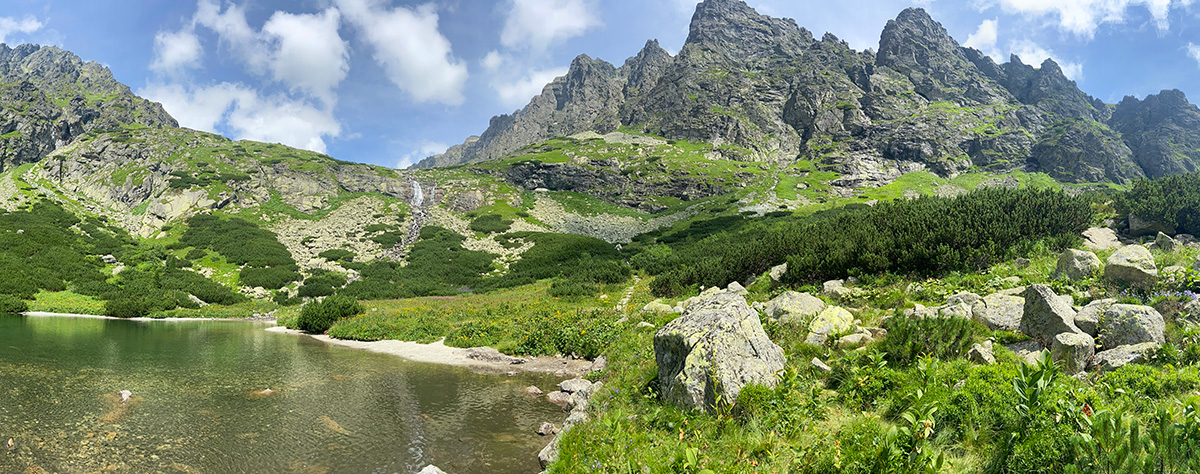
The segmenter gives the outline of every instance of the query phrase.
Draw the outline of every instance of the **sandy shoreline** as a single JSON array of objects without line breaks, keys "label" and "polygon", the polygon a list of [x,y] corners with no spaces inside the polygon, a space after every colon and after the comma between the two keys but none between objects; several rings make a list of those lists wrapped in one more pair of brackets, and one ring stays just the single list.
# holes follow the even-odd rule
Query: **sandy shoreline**
[{"label": "sandy shoreline", "polygon": [[[515,358],[504,355],[492,348],[480,348],[466,349],[446,346],[440,341],[428,344],[393,340],[374,341],[370,342],[337,339],[324,335],[315,335],[279,326],[265,328],[266,331],[312,338],[327,344],[392,355],[416,362],[431,363],[466,368],[477,372],[494,374],[543,373],[569,378],[578,377],[587,373],[592,365],[590,361],[551,357]],[[24,316],[39,317],[64,317],[115,320],[176,322],[191,321],[231,321],[268,323],[273,324],[272,320],[205,318],[117,318],[108,316],[43,312],[25,312]]]},{"label": "sandy shoreline", "polygon": [[566,378],[577,377],[587,373],[592,365],[591,361],[566,359],[555,357],[537,357],[522,359],[506,356],[491,348],[480,348],[466,349],[446,346],[441,340],[428,344],[393,340],[371,341],[372,342],[337,339],[324,335],[315,335],[279,326],[265,329],[271,332],[309,337],[328,344],[397,356],[411,361],[447,365],[467,368],[474,371],[495,374],[540,373],[554,374]]}]

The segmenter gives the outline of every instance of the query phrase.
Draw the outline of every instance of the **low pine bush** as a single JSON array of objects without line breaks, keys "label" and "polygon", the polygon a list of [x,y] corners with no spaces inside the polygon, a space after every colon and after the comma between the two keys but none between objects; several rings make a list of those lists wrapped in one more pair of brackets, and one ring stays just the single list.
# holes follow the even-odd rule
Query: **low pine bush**
[{"label": "low pine bush", "polygon": [[0,295],[0,313],[22,313],[29,310],[25,301],[9,295]]},{"label": "low pine bush", "polygon": [[355,300],[342,296],[333,296],[320,301],[310,302],[303,307],[299,316],[296,321],[296,328],[307,332],[320,334],[326,332],[336,322],[341,319],[350,317],[364,312],[364,308]]}]

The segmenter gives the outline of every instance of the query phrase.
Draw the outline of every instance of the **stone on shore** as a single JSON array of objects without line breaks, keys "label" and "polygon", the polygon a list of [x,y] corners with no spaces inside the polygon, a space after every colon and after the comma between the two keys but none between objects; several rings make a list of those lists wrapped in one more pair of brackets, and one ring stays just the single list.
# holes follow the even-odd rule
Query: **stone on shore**
[{"label": "stone on shore", "polygon": [[555,424],[547,422],[543,422],[540,426],[537,432],[540,436],[545,436],[557,434],[559,432],[559,428]]},{"label": "stone on shore", "polygon": [[750,308],[742,296],[727,292],[718,294],[692,307],[679,318],[667,324],[654,335],[654,347],[663,399],[685,409],[715,410],[719,400],[731,404],[746,384],[773,386],[778,382],[774,373],[783,369],[785,361],[782,349],[770,340],[763,329],[757,313]]},{"label": "stone on shore", "polygon": [[418,472],[418,474],[447,474],[446,472],[434,465],[430,465],[425,467],[425,468]]},{"label": "stone on shore", "polygon": [[547,400],[552,403],[562,406],[566,406],[570,402],[571,394],[561,391],[554,391],[546,394]]},{"label": "stone on shore", "polygon": [[1158,278],[1158,271],[1152,256],[1145,247],[1138,245],[1130,245],[1120,249],[1107,259],[1104,274],[1105,279],[1115,283],[1128,285],[1146,289],[1153,288]]},{"label": "stone on shore", "polygon": [[592,382],[580,378],[576,378],[560,382],[558,385],[561,391],[568,393],[575,393],[589,389],[593,384]]}]

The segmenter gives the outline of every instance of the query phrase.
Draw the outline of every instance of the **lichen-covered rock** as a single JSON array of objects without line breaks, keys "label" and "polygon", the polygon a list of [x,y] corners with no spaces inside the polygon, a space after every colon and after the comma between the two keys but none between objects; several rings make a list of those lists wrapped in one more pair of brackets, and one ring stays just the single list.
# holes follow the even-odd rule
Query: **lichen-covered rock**
[{"label": "lichen-covered rock", "polygon": [[1120,284],[1125,284],[1142,288],[1153,288],[1157,281],[1158,273],[1153,257],[1145,247],[1138,245],[1130,245],[1120,249],[1107,259],[1104,274],[1105,279]]},{"label": "lichen-covered rock", "polygon": [[989,340],[979,344],[974,344],[968,352],[968,359],[976,363],[983,365],[993,365],[997,363],[993,352],[993,342]]},{"label": "lichen-covered rock", "polygon": [[1020,327],[1024,311],[1025,300],[1021,297],[996,293],[984,297],[981,303],[972,307],[972,318],[993,330],[1017,331]]},{"label": "lichen-covered rock", "polygon": [[1086,279],[1092,277],[1100,270],[1101,262],[1099,258],[1092,252],[1073,249],[1067,249],[1059,258],[1054,276],[1055,279],[1066,279],[1072,281],[1076,281]]},{"label": "lichen-covered rock", "polygon": [[947,299],[945,305],[948,306],[963,304],[970,306],[972,306],[984,300],[977,294],[964,291],[951,296]]},{"label": "lichen-covered rock", "polygon": [[974,307],[970,304],[966,303],[959,303],[955,304],[949,304],[934,308],[936,317],[941,318],[971,319],[973,316]]},{"label": "lichen-covered rock", "polygon": [[672,312],[672,307],[664,303],[660,300],[656,300],[647,304],[642,308],[642,312],[649,313],[668,313]]},{"label": "lichen-covered rock", "polygon": [[783,368],[785,360],[782,349],[770,340],[763,329],[758,316],[740,295],[729,293],[720,293],[686,311],[684,315],[657,331],[654,338],[654,346],[663,399],[682,408],[714,410],[719,400],[730,404],[736,400],[743,386],[752,383],[773,387],[777,381],[774,374]]},{"label": "lichen-covered rock", "polygon": [[1073,374],[1086,370],[1089,366],[1094,355],[1095,344],[1093,338],[1087,334],[1077,333],[1061,333],[1054,337],[1052,348],[1052,357],[1063,365],[1064,373]]},{"label": "lichen-covered rock", "polygon": [[792,291],[788,291],[771,300],[766,306],[764,311],[767,318],[785,324],[804,324],[822,312],[827,306],[824,302],[808,293],[800,293]]},{"label": "lichen-covered rock", "polygon": [[1094,301],[1085,306],[1076,314],[1075,321],[1076,326],[1085,333],[1094,337],[1099,333],[1098,326],[1101,314],[1108,310],[1118,300],[1109,298]]},{"label": "lichen-covered rock", "polygon": [[1089,249],[1098,251],[1103,250],[1116,249],[1122,246],[1114,230],[1106,227],[1098,227],[1094,228],[1090,228],[1082,233],[1085,239],[1084,246]]},{"label": "lichen-covered rock", "polygon": [[1024,295],[1025,300],[1024,311],[1020,326],[1020,331],[1031,337],[1044,347],[1052,346],[1055,336],[1062,333],[1083,333],[1074,324],[1075,310],[1045,285],[1036,284],[1028,287]]},{"label": "lichen-covered rock", "polygon": [[1143,343],[1139,344],[1121,346],[1096,353],[1093,359],[1093,364],[1100,373],[1112,371],[1131,363],[1142,362],[1148,360],[1148,357],[1160,346],[1153,343]]},{"label": "lichen-covered rock", "polygon": [[1190,325],[1200,325],[1200,299],[1196,299],[1185,304],[1178,316],[1179,323]]},{"label": "lichen-covered rock", "polygon": [[835,300],[841,300],[853,295],[853,290],[845,286],[845,280],[831,280],[823,283],[823,294]]},{"label": "lichen-covered rock", "polygon": [[735,281],[727,285],[726,291],[734,293],[743,296],[743,297],[748,295],[748,290],[742,285],[739,282]]},{"label": "lichen-covered rock", "polygon": [[845,348],[856,348],[875,342],[874,338],[869,333],[858,333],[852,334],[843,337],[838,340],[838,347]]},{"label": "lichen-covered rock", "polygon": [[845,333],[853,330],[854,316],[845,309],[837,306],[830,306],[819,313],[811,322],[809,328],[809,332],[806,339],[806,343],[818,345],[823,344],[829,335],[837,333]]},{"label": "lichen-covered rock", "polygon": [[1166,252],[1177,252],[1181,247],[1180,242],[1162,232],[1158,232],[1155,241],[1155,247],[1161,251]]},{"label": "lichen-covered rock", "polygon": [[1120,346],[1147,343],[1153,343],[1161,346],[1164,342],[1165,321],[1159,312],[1151,307],[1138,305],[1114,304],[1101,315],[1098,325],[1100,343],[1106,349],[1115,348]]},{"label": "lichen-covered rock", "polygon": [[770,279],[770,285],[772,289],[783,286],[783,278],[787,271],[788,267],[786,263],[770,268],[768,275]]}]

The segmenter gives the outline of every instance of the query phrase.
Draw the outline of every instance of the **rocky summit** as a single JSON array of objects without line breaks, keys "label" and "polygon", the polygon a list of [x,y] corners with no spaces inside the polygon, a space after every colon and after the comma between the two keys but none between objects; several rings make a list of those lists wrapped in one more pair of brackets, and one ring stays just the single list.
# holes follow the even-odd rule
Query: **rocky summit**
[{"label": "rocky summit", "polygon": [[1200,161],[1200,111],[1177,89],[1139,99],[1127,97],[1115,106],[1086,95],[1050,59],[1035,67],[1014,56],[1002,65],[975,49],[963,47],[921,8],[906,9],[884,27],[878,51],[856,51],[830,33],[818,39],[794,21],[763,16],[740,0],[706,0],[697,6],[685,45],[674,57],[653,41],[619,67],[583,54],[573,61],[567,74],[553,81],[522,110],[493,118],[487,131],[416,165],[423,168],[457,165],[499,159],[550,138],[588,132],[607,133],[622,127],[675,140],[703,141],[717,145],[721,156],[730,160],[786,163],[807,159],[841,175],[834,184],[852,188],[875,187],[891,183],[905,173],[924,170],[950,178],[971,168],[998,173],[1013,171],[1044,172],[1064,183],[1125,182],[1195,170]]}]

